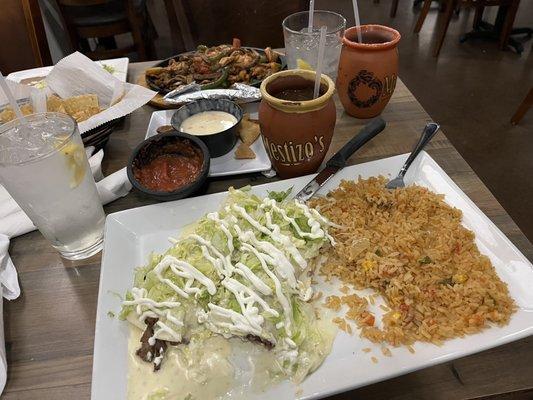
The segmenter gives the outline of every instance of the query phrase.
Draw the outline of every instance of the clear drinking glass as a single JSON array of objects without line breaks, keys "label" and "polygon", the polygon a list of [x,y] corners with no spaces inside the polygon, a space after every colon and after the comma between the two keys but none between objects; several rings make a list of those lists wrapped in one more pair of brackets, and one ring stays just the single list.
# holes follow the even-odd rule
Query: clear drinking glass
[{"label": "clear drinking glass", "polygon": [[27,116],[22,120],[16,119],[0,126],[0,181],[44,236],[65,258],[73,260],[86,258],[100,251],[102,247],[105,216],[76,123],[69,115],[55,113],[42,113]]},{"label": "clear drinking glass", "polygon": [[323,73],[329,76],[335,81],[337,74],[339,59],[342,46],[342,39],[346,25],[346,21],[344,17],[337,13],[329,11],[315,10],[313,16],[313,27],[312,32],[308,32],[309,11],[305,11],[292,14],[285,18],[282,23],[284,35],[285,48],[288,68],[292,69],[297,68],[309,68],[316,69],[320,34],[320,27],[325,25],[327,27],[325,51],[324,56]]}]

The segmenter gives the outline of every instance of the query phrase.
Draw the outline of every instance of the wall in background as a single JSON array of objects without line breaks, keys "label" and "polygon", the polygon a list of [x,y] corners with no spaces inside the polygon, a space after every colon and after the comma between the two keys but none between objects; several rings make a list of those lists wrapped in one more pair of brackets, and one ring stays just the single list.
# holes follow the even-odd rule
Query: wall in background
[{"label": "wall in background", "polygon": [[57,63],[59,60],[72,52],[71,46],[68,37],[68,35],[64,26],[57,4],[55,0],[39,0],[41,10],[45,29],[53,64]]},{"label": "wall in background", "polygon": [[50,63],[50,58],[47,47],[44,33],[43,22],[41,18],[37,0],[2,0],[0,16],[0,41],[1,45],[0,58],[0,70],[5,74],[18,70],[40,66]]}]

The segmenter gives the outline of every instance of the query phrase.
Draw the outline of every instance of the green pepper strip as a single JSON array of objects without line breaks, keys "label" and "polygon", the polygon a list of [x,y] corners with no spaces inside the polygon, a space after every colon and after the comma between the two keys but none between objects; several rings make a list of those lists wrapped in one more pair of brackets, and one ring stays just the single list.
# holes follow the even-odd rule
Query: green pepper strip
[{"label": "green pepper strip", "polygon": [[230,54],[233,50],[234,49],[229,49],[224,51],[218,52],[220,53],[213,57],[208,57],[208,62],[211,64],[218,64],[219,61],[224,57]]},{"label": "green pepper strip", "polygon": [[216,80],[213,82],[202,85],[201,86],[201,90],[213,89],[225,86],[227,80],[229,75],[229,69],[225,67],[222,71],[222,75]]}]

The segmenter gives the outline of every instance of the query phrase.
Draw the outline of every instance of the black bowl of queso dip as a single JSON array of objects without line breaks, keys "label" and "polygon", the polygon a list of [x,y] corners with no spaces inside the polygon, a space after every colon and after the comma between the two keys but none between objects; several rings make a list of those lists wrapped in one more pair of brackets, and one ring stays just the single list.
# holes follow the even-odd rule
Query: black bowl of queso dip
[{"label": "black bowl of queso dip", "polygon": [[197,137],[205,143],[209,150],[211,157],[219,157],[226,154],[233,149],[237,141],[238,135],[238,126],[241,121],[243,116],[243,112],[240,106],[231,101],[223,99],[202,99],[187,104],[178,109],[171,118],[171,124],[175,130]]},{"label": "black bowl of queso dip", "polygon": [[209,151],[204,143],[196,137],[178,132],[170,132],[156,135],[145,140],[133,151],[127,166],[127,175],[133,187],[149,197],[162,201],[176,200],[190,196],[201,188],[207,179],[210,165],[210,156]]}]

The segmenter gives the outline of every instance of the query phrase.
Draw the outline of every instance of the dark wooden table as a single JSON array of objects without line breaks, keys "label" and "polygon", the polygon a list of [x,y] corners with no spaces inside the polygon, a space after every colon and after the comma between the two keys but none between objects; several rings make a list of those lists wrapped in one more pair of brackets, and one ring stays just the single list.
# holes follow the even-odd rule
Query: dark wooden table
[{"label": "dark wooden table", "polygon": [[[2,398],[8,400],[81,400],[90,398],[94,331],[100,267],[100,254],[82,262],[64,262],[37,231],[11,240],[10,253],[19,273],[22,295],[19,299],[4,304],[4,317],[8,363],[8,381]],[[333,397],[335,399],[474,399],[491,396],[509,399],[533,399],[533,337],[510,344]],[[416,141],[424,125],[431,118],[399,79],[397,88],[383,115],[388,124],[386,130],[349,160],[353,164],[409,152]],[[516,225],[443,134],[439,133],[429,145],[428,151],[459,186],[491,219],[529,259],[533,261],[533,247]],[[105,149],[104,173],[110,173],[124,167],[131,150],[144,137],[150,116],[155,109],[146,105],[132,114],[112,136]],[[359,130],[364,122],[347,116],[337,102],[337,123],[330,154],[335,151]],[[225,191],[230,185],[239,186],[272,181],[258,174],[210,180],[207,193]],[[134,192],[105,207],[106,212],[110,213],[151,203]],[[130,65],[129,80],[135,82],[138,75],[149,63]],[[355,375],[358,365],[353,365]]]}]

